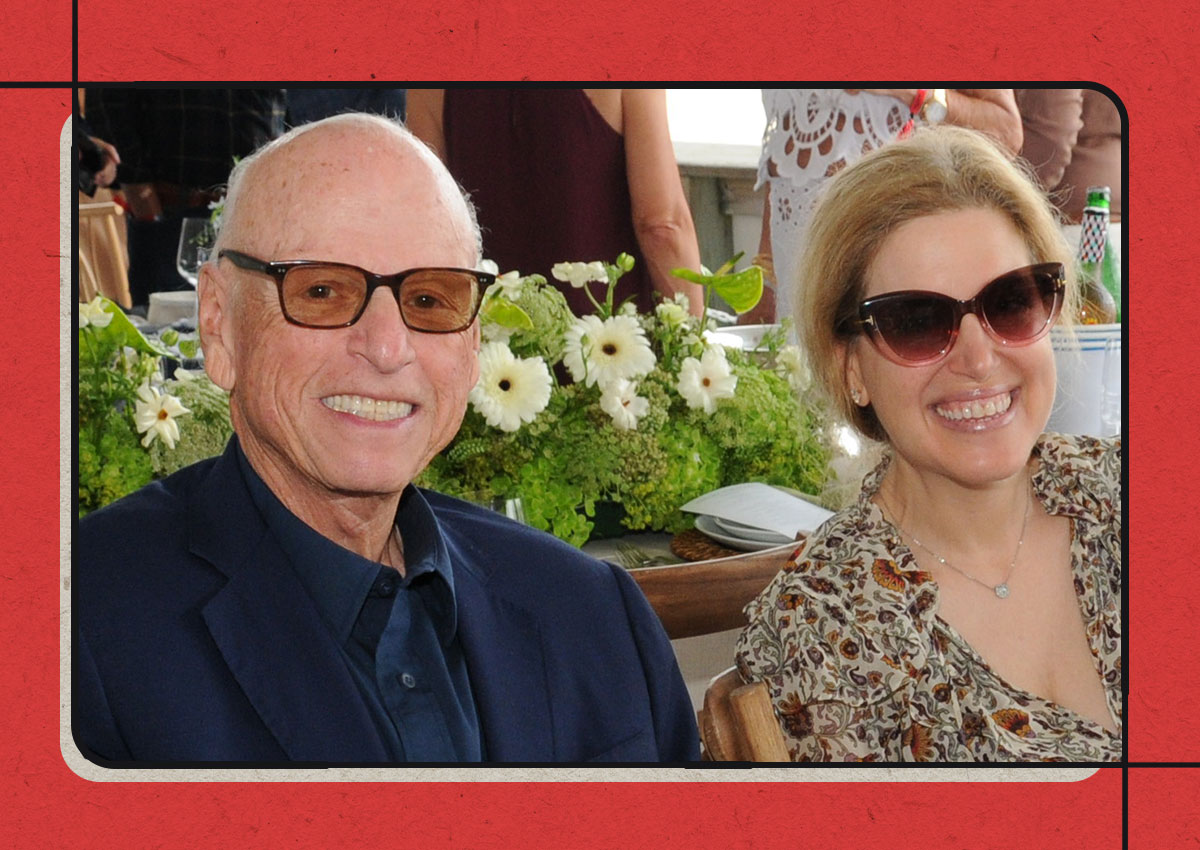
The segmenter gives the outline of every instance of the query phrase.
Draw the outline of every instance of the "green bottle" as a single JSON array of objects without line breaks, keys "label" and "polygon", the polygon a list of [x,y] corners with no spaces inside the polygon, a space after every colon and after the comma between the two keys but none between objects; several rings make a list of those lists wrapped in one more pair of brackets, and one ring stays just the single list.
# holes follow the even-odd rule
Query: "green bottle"
[{"label": "green bottle", "polygon": [[1111,238],[1109,225],[1111,189],[1107,186],[1088,187],[1086,204],[1083,216],[1079,255],[1081,273],[1084,278],[1098,282],[1110,295],[1114,306],[1114,317],[1111,321],[1117,322],[1121,321],[1121,267],[1120,254]]}]

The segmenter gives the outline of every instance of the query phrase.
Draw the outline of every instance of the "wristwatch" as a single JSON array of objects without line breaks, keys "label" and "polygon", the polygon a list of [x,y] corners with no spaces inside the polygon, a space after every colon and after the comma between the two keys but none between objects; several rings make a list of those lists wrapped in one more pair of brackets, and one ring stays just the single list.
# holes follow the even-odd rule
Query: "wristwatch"
[{"label": "wristwatch", "polygon": [[945,120],[948,112],[948,106],[947,89],[932,89],[930,94],[926,98],[921,106],[920,115],[923,122],[930,125],[939,124]]}]

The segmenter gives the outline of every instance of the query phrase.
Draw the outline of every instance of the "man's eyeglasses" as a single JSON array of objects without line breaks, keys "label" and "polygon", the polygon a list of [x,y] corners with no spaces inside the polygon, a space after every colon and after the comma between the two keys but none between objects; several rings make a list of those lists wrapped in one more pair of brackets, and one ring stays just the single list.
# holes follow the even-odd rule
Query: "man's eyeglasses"
[{"label": "man's eyeglasses", "polygon": [[352,325],[361,317],[375,290],[382,285],[388,287],[396,298],[403,323],[411,330],[428,333],[454,333],[469,328],[479,310],[483,293],[495,280],[494,275],[485,272],[455,268],[416,268],[389,275],[376,274],[349,264],[304,260],[267,262],[228,248],[219,252],[218,259],[227,259],[239,268],[269,275],[276,281],[282,313],[289,323],[308,328],[340,328]]},{"label": "man's eyeglasses", "polygon": [[945,357],[953,346],[963,317],[968,314],[976,315],[984,329],[1000,344],[1012,347],[1031,344],[1045,335],[1061,311],[1065,289],[1064,265],[1057,263],[1044,263],[1012,270],[990,281],[971,299],[962,301],[941,293],[916,290],[898,291],[867,299],[858,304],[857,317],[843,322],[840,328],[843,333],[865,331],[879,352],[896,364],[910,366],[928,365]]}]

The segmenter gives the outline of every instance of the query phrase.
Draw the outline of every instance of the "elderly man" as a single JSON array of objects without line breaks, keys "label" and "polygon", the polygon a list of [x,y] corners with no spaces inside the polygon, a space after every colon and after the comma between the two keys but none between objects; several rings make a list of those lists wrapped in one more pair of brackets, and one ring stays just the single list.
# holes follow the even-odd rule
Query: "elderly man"
[{"label": "elderly man", "polygon": [[489,276],[478,271],[478,235],[469,206],[437,159],[403,129],[383,118],[343,115],[295,129],[237,165],[214,261],[200,271],[200,326],[209,375],[229,392],[236,435],[221,457],[192,466],[81,521],[74,581],[73,727],[80,750],[96,761],[277,763],[685,761],[698,757],[694,717],[669,641],[629,576],[545,535],[481,509],[410,486],[412,480],[455,433],[477,375],[478,307]]}]

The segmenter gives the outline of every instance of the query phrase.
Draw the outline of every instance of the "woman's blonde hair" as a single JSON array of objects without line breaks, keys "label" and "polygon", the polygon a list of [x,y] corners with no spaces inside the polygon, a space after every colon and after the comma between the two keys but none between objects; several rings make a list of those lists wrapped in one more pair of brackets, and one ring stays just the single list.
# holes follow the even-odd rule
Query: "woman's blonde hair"
[{"label": "woman's blonde hair", "polygon": [[[1062,232],[1059,216],[1024,162],[1012,160],[996,143],[980,133],[956,127],[944,126],[919,130],[911,137],[872,152],[831,179],[824,189],[810,223],[796,283],[799,287],[795,319],[816,380],[838,412],[861,433],[877,441],[888,438],[870,406],[854,405],[845,378],[844,348],[853,333],[838,329],[855,316],[866,287],[865,274],[887,235],[910,220],[942,212],[976,208],[995,209],[1009,218],[1023,239],[1033,262],[1062,262],[1072,281],[1072,254]],[[1074,285],[1069,285],[1061,321],[1070,322],[1078,296]]]}]

